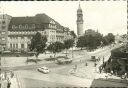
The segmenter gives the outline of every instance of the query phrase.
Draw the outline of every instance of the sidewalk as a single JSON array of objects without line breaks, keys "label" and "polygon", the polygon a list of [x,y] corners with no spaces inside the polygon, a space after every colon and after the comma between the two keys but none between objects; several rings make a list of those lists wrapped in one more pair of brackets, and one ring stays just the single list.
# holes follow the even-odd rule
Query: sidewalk
[{"label": "sidewalk", "polygon": [[0,82],[1,86],[1,88],[7,88],[7,80],[2,81]]},{"label": "sidewalk", "polygon": [[10,79],[11,83],[11,84],[10,88],[20,88],[18,84],[17,78],[15,77]]}]

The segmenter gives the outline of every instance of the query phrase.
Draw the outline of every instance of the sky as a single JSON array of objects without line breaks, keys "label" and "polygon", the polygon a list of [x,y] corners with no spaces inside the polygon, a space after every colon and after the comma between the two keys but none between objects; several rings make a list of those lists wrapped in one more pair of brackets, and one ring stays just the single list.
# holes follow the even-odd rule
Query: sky
[{"label": "sky", "polygon": [[[83,17],[84,23],[83,22],[84,27],[84,30],[90,29],[97,30],[101,33],[105,35],[108,33],[121,34],[126,34],[127,30],[127,1],[123,1],[119,0],[121,1],[80,1],[80,3],[83,13]],[[77,14],[77,10],[79,5],[79,1],[3,1],[1,2],[0,3],[0,9],[1,13],[5,13],[14,17],[23,16],[33,16],[39,13],[44,13],[46,14],[58,22],[62,25],[66,27],[69,27],[70,29],[75,31],[76,34],[77,30],[77,26],[76,24]]]}]

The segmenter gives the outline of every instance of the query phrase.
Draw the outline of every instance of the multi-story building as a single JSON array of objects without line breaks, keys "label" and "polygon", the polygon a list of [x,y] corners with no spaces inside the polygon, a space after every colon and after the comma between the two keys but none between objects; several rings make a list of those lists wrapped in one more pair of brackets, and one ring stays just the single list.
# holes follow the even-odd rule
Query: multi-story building
[{"label": "multi-story building", "polygon": [[71,34],[70,36],[70,32],[69,28],[62,26],[57,22],[56,21],[45,14],[37,14],[37,15],[30,17],[12,17],[10,22],[9,24],[8,33],[7,44],[7,48],[10,50],[19,50],[17,51],[23,50],[27,51],[28,47],[28,43],[29,44],[32,37],[34,35],[38,32],[42,33],[41,34],[46,36],[48,41],[47,43],[50,43],[58,41],[62,42],[67,39],[72,38]]},{"label": "multi-story building", "polygon": [[10,16],[6,14],[2,14],[1,16],[0,14],[0,51],[3,50],[7,50],[7,44],[8,30],[8,26],[11,19],[11,16]]}]

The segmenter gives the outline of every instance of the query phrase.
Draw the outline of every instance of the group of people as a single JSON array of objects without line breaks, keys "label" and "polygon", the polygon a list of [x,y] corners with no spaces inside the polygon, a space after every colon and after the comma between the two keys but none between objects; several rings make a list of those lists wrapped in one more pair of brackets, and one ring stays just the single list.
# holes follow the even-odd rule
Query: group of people
[{"label": "group of people", "polygon": [[11,78],[15,77],[14,76],[14,75],[13,71],[11,71],[2,73],[1,74],[0,78],[2,82],[6,81],[7,85],[6,88],[10,88],[11,84]]}]

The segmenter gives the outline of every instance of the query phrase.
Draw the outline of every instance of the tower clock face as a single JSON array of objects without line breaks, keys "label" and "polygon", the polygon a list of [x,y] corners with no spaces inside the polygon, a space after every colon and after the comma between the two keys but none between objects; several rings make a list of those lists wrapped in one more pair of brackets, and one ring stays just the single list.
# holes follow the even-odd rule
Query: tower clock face
[{"label": "tower clock face", "polygon": [[80,15],[78,19],[81,20],[82,19]]},{"label": "tower clock face", "polygon": [[78,18],[78,20],[82,20],[82,16],[79,15]]}]

